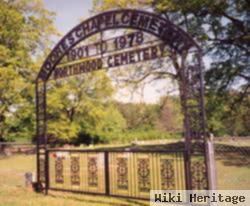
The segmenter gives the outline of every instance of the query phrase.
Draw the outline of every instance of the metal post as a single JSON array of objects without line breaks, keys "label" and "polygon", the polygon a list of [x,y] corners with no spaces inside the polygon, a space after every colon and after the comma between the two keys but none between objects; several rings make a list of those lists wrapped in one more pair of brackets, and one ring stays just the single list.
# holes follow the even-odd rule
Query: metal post
[{"label": "metal post", "polygon": [[[186,188],[188,190],[192,190],[192,181],[191,174],[192,176],[191,171],[191,156],[189,146],[185,149],[184,155],[185,167],[185,172]],[[185,144],[187,144],[186,142]]]},{"label": "metal post", "polygon": [[38,94],[38,82],[37,80],[35,85],[36,99],[36,154],[37,152],[36,157],[36,174],[37,172],[36,176],[38,185],[40,182],[40,177],[39,173],[40,169],[39,156],[39,127],[38,129],[39,122],[38,107],[38,103],[39,99]]},{"label": "metal post", "polygon": [[184,112],[184,127],[185,149],[184,158],[185,164],[186,187],[187,191],[192,189],[191,164],[191,140],[192,138],[190,130],[191,128],[190,121],[190,117],[188,113],[187,100],[188,92],[187,87],[189,86],[188,83],[186,73],[185,69],[186,70],[187,68],[185,62],[187,55],[187,51],[183,51],[181,55],[181,65],[180,78],[181,76],[180,83],[180,98],[183,114]]},{"label": "metal post", "polygon": [[46,148],[45,155],[45,195],[49,194],[48,193],[49,185],[49,152]]},{"label": "metal post", "polygon": [[108,151],[105,151],[104,154],[104,162],[105,178],[105,191],[106,195],[109,195],[110,193],[110,189],[109,185],[110,186],[109,171],[109,155]]},{"label": "metal post", "polygon": [[46,129],[46,82],[37,79],[36,84],[36,119],[37,129],[36,134],[37,148],[37,189],[40,191],[44,189],[44,185],[41,183],[44,183],[45,174],[42,175],[43,179],[42,181],[41,179],[41,168],[46,174],[46,168],[42,168],[40,167],[45,167],[45,162],[42,166],[41,163],[42,158],[46,163],[46,148],[47,144]]},{"label": "metal post", "polygon": [[216,190],[217,181],[216,180],[216,167],[215,162],[214,147],[213,140],[214,139],[210,138],[206,141],[206,160],[207,168],[208,182],[209,190]]}]

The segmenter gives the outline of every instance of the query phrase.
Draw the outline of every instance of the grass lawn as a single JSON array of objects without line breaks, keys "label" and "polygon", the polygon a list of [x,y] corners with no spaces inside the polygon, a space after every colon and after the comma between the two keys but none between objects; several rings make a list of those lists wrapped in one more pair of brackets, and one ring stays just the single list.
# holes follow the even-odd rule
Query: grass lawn
[{"label": "grass lawn", "polygon": [[250,142],[245,141],[245,142],[230,143],[224,144],[226,143],[216,143],[216,161],[217,177],[217,181],[218,189],[225,190],[231,189],[232,190],[250,190]]},{"label": "grass lawn", "polygon": [[[46,205],[53,206],[78,206],[82,205],[93,206],[127,206],[131,205],[140,206],[148,206],[150,202],[120,198],[115,198],[100,196],[96,196],[77,194],[53,192],[50,192],[48,196],[44,196],[43,194],[36,193],[24,187],[24,173],[30,171],[35,171],[35,155],[18,155],[0,159],[0,206],[42,206]],[[249,152],[245,153],[235,147],[222,146],[230,152],[224,152],[216,156],[216,162],[218,182],[218,189],[250,189],[250,163]],[[247,147],[249,149],[248,144]]]},{"label": "grass lawn", "polygon": [[242,166],[229,165],[225,165],[225,162],[221,160],[217,161],[216,165],[217,169],[217,189],[222,190],[250,190],[250,167],[245,166],[241,167]]},{"label": "grass lawn", "polygon": [[97,196],[66,193],[52,192],[47,196],[42,195],[25,188],[24,183],[24,173],[28,171],[35,171],[35,155],[29,155],[28,156],[22,155],[18,155],[7,158],[0,159],[0,206],[60,206],[80,206],[84,205],[91,206],[133,206],[131,205],[140,206],[147,206],[150,204],[146,201],[142,201],[120,198],[113,198],[101,196]]}]

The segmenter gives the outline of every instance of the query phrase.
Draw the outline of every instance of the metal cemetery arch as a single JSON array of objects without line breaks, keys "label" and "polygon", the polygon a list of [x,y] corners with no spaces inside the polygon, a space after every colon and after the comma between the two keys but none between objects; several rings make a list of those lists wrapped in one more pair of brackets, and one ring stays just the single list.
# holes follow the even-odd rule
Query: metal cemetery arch
[{"label": "metal cemetery arch", "polygon": [[[171,49],[177,53],[183,60],[191,50],[194,55],[195,59],[193,64],[182,64],[180,72],[181,79],[180,86],[180,92],[182,99],[182,106],[184,110],[185,148],[185,165],[186,189],[206,189],[210,187],[208,179],[208,167],[206,157],[205,141],[206,141],[204,104],[203,99],[203,77],[202,64],[201,49],[189,35],[181,29],[166,19],[155,14],[144,11],[126,9],[124,10],[117,10],[105,12],[88,19],[78,25],[62,38],[49,55],[45,61],[36,79],[36,98],[37,132],[37,170],[38,168],[37,178],[38,182],[43,188],[48,189],[48,179],[49,175],[48,168],[47,154],[46,113],[46,84],[59,63],[63,58],[75,45],[93,35],[106,30],[122,28],[134,29],[148,33],[160,39]],[[192,158],[198,154],[203,157],[202,161],[195,160],[192,164]],[[90,72],[89,69],[79,73]]]}]

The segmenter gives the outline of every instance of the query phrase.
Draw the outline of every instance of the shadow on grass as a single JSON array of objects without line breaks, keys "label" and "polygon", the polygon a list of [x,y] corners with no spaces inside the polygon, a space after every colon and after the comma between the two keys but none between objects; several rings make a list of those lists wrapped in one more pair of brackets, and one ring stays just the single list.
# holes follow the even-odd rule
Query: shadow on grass
[{"label": "shadow on grass", "polygon": [[[129,206],[133,205],[138,206],[149,206],[149,204],[147,204],[145,200],[143,203],[143,201],[132,199],[127,198],[109,197],[108,196],[106,197],[95,195],[87,195],[90,197],[94,197],[90,199],[85,199],[83,198],[87,196],[85,194],[81,194],[83,195],[81,199],[81,197],[76,197],[73,193],[71,197],[68,192],[67,196],[62,196],[58,194],[53,194],[49,193],[49,197],[50,196],[54,198],[63,198],[68,200],[72,200],[83,203],[84,202],[89,203],[87,204],[93,203],[91,204],[106,205],[115,206],[119,205],[120,206]],[[98,196],[100,198],[102,198],[102,200],[95,200],[95,198],[93,198]],[[123,202],[115,202],[115,200],[117,201],[118,200]]]}]

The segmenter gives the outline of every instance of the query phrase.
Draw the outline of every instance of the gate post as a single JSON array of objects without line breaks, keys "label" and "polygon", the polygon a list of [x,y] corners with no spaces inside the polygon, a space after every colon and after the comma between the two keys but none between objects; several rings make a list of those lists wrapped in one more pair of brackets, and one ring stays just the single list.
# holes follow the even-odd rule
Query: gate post
[{"label": "gate post", "polygon": [[49,152],[46,147],[45,156],[45,195],[49,194],[48,193],[49,185]]},{"label": "gate post", "polygon": [[36,150],[37,156],[37,190],[39,191],[43,191],[44,189],[44,184],[46,184],[46,159],[47,141],[47,137],[46,132],[47,128],[46,117],[46,81],[44,81],[38,78],[36,81],[36,142],[37,152]]},{"label": "gate post", "polygon": [[207,171],[209,187],[209,190],[216,190],[217,181],[216,180],[216,166],[215,162],[214,145],[213,138],[214,137],[210,136],[211,137],[206,140],[206,157]]},{"label": "gate post", "polygon": [[105,179],[105,194],[108,195],[110,194],[110,189],[109,185],[110,186],[109,171],[109,153],[110,152],[106,151],[104,153],[104,163]]}]

